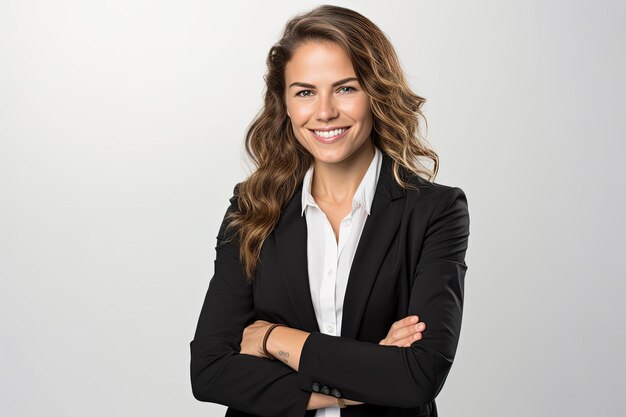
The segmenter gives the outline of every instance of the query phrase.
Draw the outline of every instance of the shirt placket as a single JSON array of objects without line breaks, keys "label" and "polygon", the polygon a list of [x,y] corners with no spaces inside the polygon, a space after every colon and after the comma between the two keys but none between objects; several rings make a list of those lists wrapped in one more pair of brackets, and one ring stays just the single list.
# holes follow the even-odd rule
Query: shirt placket
[{"label": "shirt placket", "polygon": [[324,263],[323,276],[320,293],[320,300],[322,316],[322,327],[321,332],[330,335],[336,335],[336,319],[335,294],[338,259],[337,244],[332,227],[324,215],[325,227],[324,238],[325,242],[324,249]]},{"label": "shirt placket", "polygon": [[350,237],[350,232],[353,219],[352,219],[356,206],[357,205],[353,204],[353,208],[351,212],[340,222],[340,229],[338,247],[338,262],[341,257],[341,255],[346,244]]}]

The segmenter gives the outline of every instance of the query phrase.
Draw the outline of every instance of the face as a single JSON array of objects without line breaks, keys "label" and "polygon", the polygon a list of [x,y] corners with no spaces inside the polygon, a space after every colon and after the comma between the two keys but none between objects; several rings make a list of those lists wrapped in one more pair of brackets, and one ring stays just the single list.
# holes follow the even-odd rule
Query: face
[{"label": "face", "polygon": [[373,120],[368,97],[359,84],[354,69],[348,56],[341,47],[333,43],[325,43],[309,42],[299,47],[285,68],[286,94],[286,106],[297,141],[315,158],[315,164],[330,164],[349,163],[363,154],[366,148],[374,149],[371,139]]}]

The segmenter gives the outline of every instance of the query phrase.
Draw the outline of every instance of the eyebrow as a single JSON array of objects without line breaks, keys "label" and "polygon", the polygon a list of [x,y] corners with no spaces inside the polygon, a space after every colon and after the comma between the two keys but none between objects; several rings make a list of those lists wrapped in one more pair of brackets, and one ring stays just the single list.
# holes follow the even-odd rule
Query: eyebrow
[{"label": "eyebrow", "polygon": [[[289,88],[296,86],[304,87],[307,88],[315,88],[315,86],[311,84],[300,82],[294,82],[289,85]],[[357,81],[359,80],[355,77],[350,77],[338,81],[333,83],[332,86],[335,87],[341,84],[352,81]]]}]

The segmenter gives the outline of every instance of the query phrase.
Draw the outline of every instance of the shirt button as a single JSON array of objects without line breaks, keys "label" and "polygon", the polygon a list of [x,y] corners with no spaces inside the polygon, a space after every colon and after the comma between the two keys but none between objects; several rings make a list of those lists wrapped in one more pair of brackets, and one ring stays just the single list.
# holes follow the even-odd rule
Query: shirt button
[{"label": "shirt button", "polygon": [[347,226],[350,226],[351,224],[351,220],[352,219],[348,218],[344,220],[344,224]]},{"label": "shirt button", "polygon": [[333,269],[330,269],[330,271],[329,269],[327,273],[329,276],[333,274],[334,270]]},{"label": "shirt button", "polygon": [[333,333],[334,331],[334,326],[330,325],[328,325],[327,328],[326,328],[329,333]]}]

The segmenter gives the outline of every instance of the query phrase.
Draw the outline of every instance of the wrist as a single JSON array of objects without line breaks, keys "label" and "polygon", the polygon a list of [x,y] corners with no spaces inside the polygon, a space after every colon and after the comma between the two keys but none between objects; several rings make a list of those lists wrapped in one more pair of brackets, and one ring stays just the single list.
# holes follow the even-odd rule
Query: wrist
[{"label": "wrist", "polygon": [[265,333],[264,338],[262,344],[262,351],[264,355],[267,359],[273,360],[277,360],[276,359],[269,351],[267,347],[269,337],[272,332],[275,328],[280,326],[284,326],[285,325],[279,323],[276,323],[269,325]]},{"label": "wrist", "polygon": [[307,410],[313,410],[317,409],[330,407],[335,406],[338,404],[335,398],[331,396],[320,393],[312,392],[307,405]]}]

